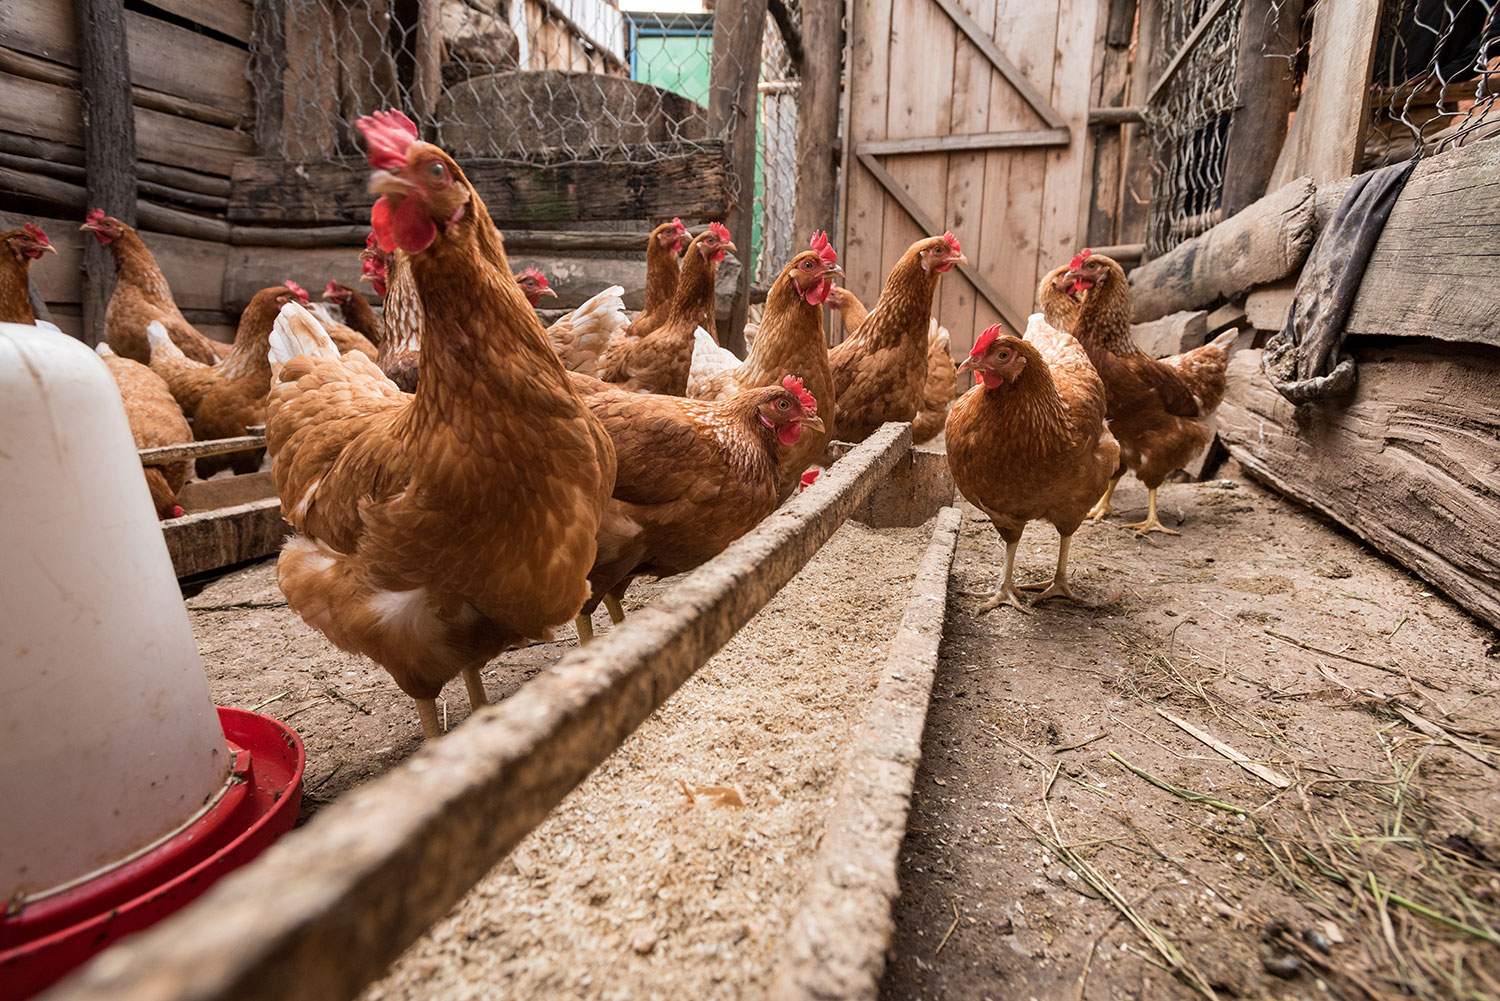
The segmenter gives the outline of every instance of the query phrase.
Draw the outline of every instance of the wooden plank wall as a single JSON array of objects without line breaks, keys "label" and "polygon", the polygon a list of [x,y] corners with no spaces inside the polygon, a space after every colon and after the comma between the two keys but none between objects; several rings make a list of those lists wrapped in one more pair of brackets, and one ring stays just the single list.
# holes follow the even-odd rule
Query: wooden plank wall
[{"label": "wooden plank wall", "polygon": [[[125,12],[139,161],[143,164],[143,183],[141,200],[207,218],[221,218],[233,163],[255,151],[249,129],[254,117],[254,99],[246,76],[251,8],[250,0],[158,0],[150,7]],[[69,190],[51,182],[81,185],[83,130],[77,80],[77,48],[72,4],[63,0],[6,0],[0,20],[0,152],[13,180],[0,187],[8,214],[37,221],[60,249],[59,257],[42,260],[32,271],[59,327],[79,334],[82,254],[77,227],[83,213]],[[226,244],[142,231],[177,293],[179,305],[213,337],[233,335],[220,300]]]},{"label": "wooden plank wall", "polygon": [[[1032,311],[1039,277],[1076,252],[1087,226],[1093,148],[1086,123],[1108,11],[1108,0],[956,0],[961,7],[1062,117],[1071,132],[1066,146],[883,155],[878,162],[941,228],[952,229],[982,277],[1021,313]],[[849,0],[850,31],[847,139],[851,149],[869,141],[1046,129],[1047,125],[933,0]],[[849,275],[847,284],[868,306],[877,297],[885,274],[910,244],[924,235],[906,212],[846,150],[842,237],[837,246]],[[935,307],[939,321],[950,329],[954,355],[965,356],[978,333],[1000,316],[967,279],[954,271],[943,279]],[[835,320],[834,338],[843,336]]]}]

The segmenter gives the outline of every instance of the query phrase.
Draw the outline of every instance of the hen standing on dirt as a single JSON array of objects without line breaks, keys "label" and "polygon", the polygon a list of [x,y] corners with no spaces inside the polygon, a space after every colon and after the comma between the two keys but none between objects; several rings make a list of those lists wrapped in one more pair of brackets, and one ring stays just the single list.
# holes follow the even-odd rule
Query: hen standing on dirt
[{"label": "hen standing on dirt", "polygon": [[835,420],[840,440],[861,442],[887,421],[912,421],[923,406],[928,368],[929,327],[932,300],[940,275],[968,259],[960,253],[958,240],[951,233],[915,242],[890,272],[876,304],[857,329],[829,353],[836,397]]},{"label": "hen standing on dirt", "polygon": [[405,250],[424,311],[421,378],[414,395],[403,394],[378,368],[353,352],[340,359],[310,313],[293,304],[279,317],[271,360],[280,366],[270,399],[267,440],[284,515],[298,534],[285,545],[278,566],[280,586],[294,610],[343,649],[366,654],[382,666],[416,702],[426,737],[440,733],[435,700],[445,682],[462,673],[473,706],[486,702],[480,670],[488,660],[514,643],[549,638],[552,627],[572,620],[588,596],[600,517],[614,485],[616,453],[603,427],[587,410],[544,336],[540,322],[513,280],[494,223],[458,165],[438,147],[419,141],[411,120],[395,111],[360,119],[372,166],[371,191],[382,195],[371,214],[382,247]]},{"label": "hen standing on dirt", "polygon": [[1111,513],[1110,500],[1124,471],[1133,470],[1149,490],[1149,504],[1147,520],[1127,526],[1142,535],[1153,531],[1178,535],[1158,522],[1157,490],[1168,474],[1184,465],[1213,439],[1213,429],[1205,422],[1224,396],[1228,356],[1238,335],[1236,330],[1227,331],[1200,348],[1157,361],[1134,345],[1130,330],[1130,290],[1122,267],[1112,259],[1086,249],[1074,258],[1064,278],[1070,293],[1084,293],[1073,332],[1083,346],[1107,389],[1109,427],[1121,445],[1121,465],[1089,516],[1097,520]]},{"label": "hen standing on dirt", "polygon": [[980,381],[954,404],[945,426],[948,462],[961,494],[989,517],[1006,544],[1005,579],[999,591],[980,611],[987,611],[1004,603],[1026,611],[1014,581],[1014,557],[1027,522],[1040,519],[1053,523],[1061,536],[1056,574],[1037,601],[1057,595],[1072,598],[1067,577],[1067,562],[1071,539],[1119,461],[1119,446],[1104,428],[1105,389],[1082,347],[1073,337],[1033,323],[1032,342],[1001,333],[998,324],[983,332],[959,372],[974,371]]}]

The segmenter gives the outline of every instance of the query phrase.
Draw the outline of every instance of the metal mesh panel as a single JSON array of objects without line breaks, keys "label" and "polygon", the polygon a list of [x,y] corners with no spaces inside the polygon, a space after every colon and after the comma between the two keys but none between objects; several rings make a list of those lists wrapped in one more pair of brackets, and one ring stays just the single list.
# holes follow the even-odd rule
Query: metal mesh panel
[{"label": "metal mesh panel", "polygon": [[1384,0],[1372,81],[1370,128],[1365,148],[1366,169],[1452,148],[1500,134],[1500,110],[1495,107],[1496,92],[1500,89],[1500,16],[1496,0]]},{"label": "metal mesh panel", "polygon": [[[1154,258],[1220,222],[1227,131],[1237,100],[1235,89],[1242,0],[1232,0],[1217,11],[1165,86],[1142,111],[1153,146],[1153,187],[1146,234],[1147,255]],[[1156,42],[1156,63],[1147,75],[1154,80],[1165,71],[1173,56],[1181,50],[1212,5],[1212,0],[1163,0]]]},{"label": "metal mesh panel", "polygon": [[[769,284],[797,251],[793,222],[796,182],[797,101],[799,86],[795,67],[778,31],[769,17],[762,48],[761,81],[758,86],[760,109],[754,220],[757,228],[752,240],[756,249],[753,280],[760,284]],[[789,4],[788,9],[794,20],[800,16],[798,5]]]},{"label": "metal mesh panel", "polygon": [[361,155],[353,120],[374,108],[400,106],[417,119],[423,133],[457,155],[526,163],[648,162],[728,136],[710,134],[707,111],[713,38],[711,13],[624,13],[608,0],[394,0],[256,0],[282,5],[286,46],[282,148],[262,151],[295,160],[348,160]]}]

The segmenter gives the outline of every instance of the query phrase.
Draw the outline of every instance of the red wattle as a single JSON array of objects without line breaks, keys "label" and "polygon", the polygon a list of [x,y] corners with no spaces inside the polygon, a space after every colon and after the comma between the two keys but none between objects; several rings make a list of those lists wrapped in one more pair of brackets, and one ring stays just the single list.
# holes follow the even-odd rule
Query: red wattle
[{"label": "red wattle", "polygon": [[978,374],[983,385],[988,389],[997,389],[1004,385],[1004,379],[1001,375],[987,371],[980,371]]},{"label": "red wattle", "polygon": [[832,279],[825,279],[821,284],[806,292],[803,296],[806,302],[811,305],[818,306],[824,303],[828,297],[833,287]]},{"label": "red wattle", "polygon": [[800,422],[795,422],[780,426],[777,430],[777,435],[779,440],[783,445],[790,446],[797,444],[802,432],[802,428]]},{"label": "red wattle", "polygon": [[381,248],[388,252],[398,248],[410,253],[419,253],[427,249],[437,237],[437,226],[419,202],[413,198],[405,198],[394,210],[387,196],[382,196],[372,208],[371,224]]}]

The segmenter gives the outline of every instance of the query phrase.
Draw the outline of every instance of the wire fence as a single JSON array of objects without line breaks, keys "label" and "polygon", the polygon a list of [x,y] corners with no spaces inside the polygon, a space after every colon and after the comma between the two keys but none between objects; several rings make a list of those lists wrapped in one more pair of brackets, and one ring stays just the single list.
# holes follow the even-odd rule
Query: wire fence
[{"label": "wire fence", "polygon": [[1500,85],[1500,11],[1495,0],[1384,0],[1372,79],[1370,127],[1365,147],[1364,167],[1371,168],[1441,151],[1500,134],[1500,111],[1495,104]]},{"label": "wire fence", "polygon": [[1212,0],[1163,0],[1154,47],[1156,57],[1146,76],[1157,79],[1193,36],[1197,38],[1164,87],[1143,110],[1143,118],[1153,145],[1153,185],[1146,232],[1146,256],[1154,258],[1220,222],[1228,125],[1238,102],[1236,84],[1242,0],[1232,0],[1220,7],[1202,31],[1196,30],[1204,16],[1211,14]]},{"label": "wire fence", "polygon": [[[759,132],[753,242],[755,249],[753,280],[762,285],[770,284],[788,260],[798,252],[794,227],[797,149],[796,145],[799,84],[795,63],[772,19],[768,17],[763,39],[759,99]],[[794,23],[799,25],[800,7],[794,3],[787,6]]]},{"label": "wire fence", "polygon": [[281,148],[262,152],[295,160],[351,160],[363,150],[353,122],[373,107],[400,106],[416,119],[423,132],[456,155],[522,163],[576,164],[610,162],[649,162],[730,137],[711,133],[707,111],[713,43],[712,13],[624,13],[607,0],[436,0],[436,17],[422,25],[424,4],[415,0],[256,0],[281,6],[286,48]]}]

